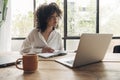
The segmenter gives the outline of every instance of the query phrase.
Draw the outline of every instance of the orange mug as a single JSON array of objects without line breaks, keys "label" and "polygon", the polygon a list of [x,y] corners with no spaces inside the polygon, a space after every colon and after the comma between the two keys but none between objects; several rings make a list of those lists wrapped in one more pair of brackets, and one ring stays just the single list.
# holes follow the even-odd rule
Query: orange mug
[{"label": "orange mug", "polygon": [[[23,55],[23,57],[16,60],[16,69],[17,68],[21,70],[24,70],[24,72],[35,72],[37,70],[38,66],[38,56],[35,54],[25,54],[27,55]],[[22,61],[22,68],[18,66],[17,62],[18,63],[20,61]]]}]

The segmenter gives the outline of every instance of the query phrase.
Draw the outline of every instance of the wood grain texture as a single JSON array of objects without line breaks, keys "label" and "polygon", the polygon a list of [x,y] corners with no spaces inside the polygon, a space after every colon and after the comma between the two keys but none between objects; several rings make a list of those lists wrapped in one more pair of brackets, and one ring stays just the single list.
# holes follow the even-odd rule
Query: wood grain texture
[{"label": "wood grain texture", "polygon": [[[53,58],[49,60],[50,59],[44,60],[45,59],[40,59],[39,64],[38,70],[36,72],[28,74],[24,73],[24,71],[18,69],[14,66],[9,67],[5,68],[0,68],[0,80],[120,80],[120,61],[107,61],[114,58],[113,57],[112,55],[110,59],[110,57],[110,55],[108,59],[107,57],[105,61],[93,64],[84,66],[82,67],[72,69],[65,66],[56,62],[55,62]],[[120,58],[119,56],[115,56],[114,59],[115,57],[117,58],[119,57]],[[21,64],[18,65],[21,66]]]}]

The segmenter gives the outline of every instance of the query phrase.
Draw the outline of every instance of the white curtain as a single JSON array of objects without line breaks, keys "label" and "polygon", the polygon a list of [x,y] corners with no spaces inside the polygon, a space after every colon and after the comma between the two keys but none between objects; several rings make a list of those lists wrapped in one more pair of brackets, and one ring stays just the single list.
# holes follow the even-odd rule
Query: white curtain
[{"label": "white curtain", "polygon": [[7,7],[8,7],[7,11],[6,20],[5,20],[0,28],[0,52],[3,51],[10,51],[11,49],[11,2],[10,1],[12,0],[8,0],[8,2]]}]

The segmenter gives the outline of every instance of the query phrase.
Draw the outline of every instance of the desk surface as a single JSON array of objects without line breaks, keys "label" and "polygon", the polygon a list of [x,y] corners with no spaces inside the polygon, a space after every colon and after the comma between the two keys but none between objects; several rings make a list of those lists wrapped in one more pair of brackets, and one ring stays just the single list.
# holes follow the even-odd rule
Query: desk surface
[{"label": "desk surface", "polygon": [[[120,63],[118,59],[119,59],[120,58],[120,54],[116,54],[115,56],[112,55],[111,57],[110,54],[107,58],[107,55],[105,58],[107,59],[104,59],[105,61],[93,64],[78,68],[72,69],[69,68],[54,61],[55,58],[58,58],[58,57],[48,59],[44,59],[40,58],[39,65],[39,66],[38,70],[34,73],[29,74],[25,74],[23,71],[18,69],[14,66],[9,67],[5,68],[0,68],[0,80],[120,80]],[[116,59],[118,60],[111,61],[113,60],[109,61],[107,60],[111,59]],[[70,57],[69,55],[65,55],[68,57]],[[61,58],[62,57],[65,57],[63,56],[59,57]],[[72,55],[74,54],[69,54]]]}]

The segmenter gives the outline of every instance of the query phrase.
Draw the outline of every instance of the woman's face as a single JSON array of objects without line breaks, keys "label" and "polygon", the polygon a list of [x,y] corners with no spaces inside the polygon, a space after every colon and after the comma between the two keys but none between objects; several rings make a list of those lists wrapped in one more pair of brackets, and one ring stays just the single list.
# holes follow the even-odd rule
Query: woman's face
[{"label": "woman's face", "polygon": [[56,12],[54,13],[49,17],[48,22],[48,27],[55,27],[58,23],[59,18]]}]

